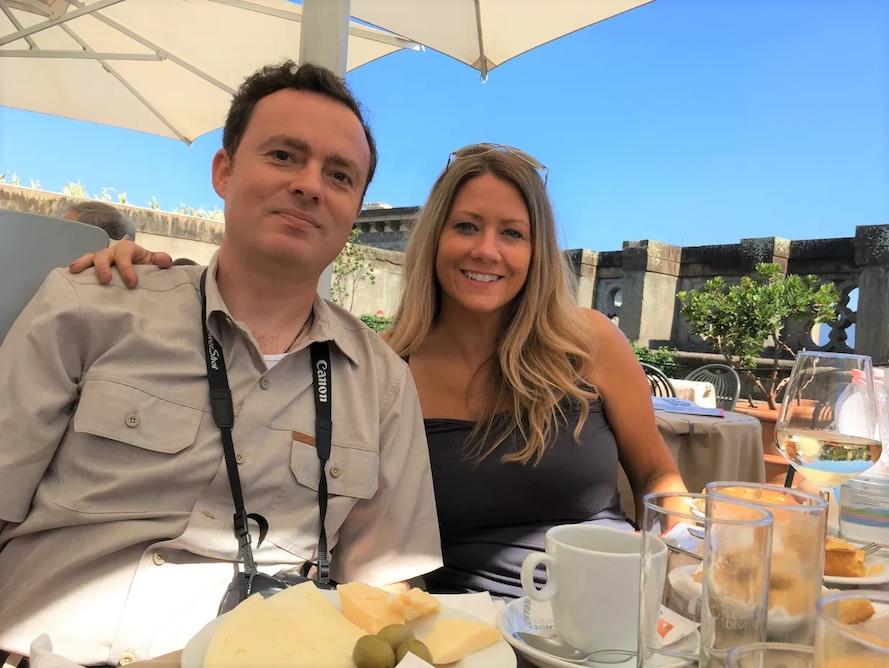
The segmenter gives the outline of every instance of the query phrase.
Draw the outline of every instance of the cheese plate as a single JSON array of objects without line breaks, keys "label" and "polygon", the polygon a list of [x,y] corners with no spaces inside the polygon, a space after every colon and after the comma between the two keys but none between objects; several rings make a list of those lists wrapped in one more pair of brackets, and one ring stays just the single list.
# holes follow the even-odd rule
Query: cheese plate
[{"label": "cheese plate", "polygon": [[[511,647],[502,638],[497,643],[465,657],[460,661],[448,664],[448,668],[516,668],[517,662],[515,654]],[[182,653],[181,668],[204,668],[204,659],[213,637],[226,615],[222,615],[208,623],[189,641]],[[478,622],[478,619],[455,608],[442,605],[438,613],[421,617],[408,623],[408,625],[420,640],[427,636],[439,619],[464,619]],[[340,608],[339,597],[335,591],[318,590],[338,611]],[[295,618],[294,625],[299,624],[299,619]]]}]

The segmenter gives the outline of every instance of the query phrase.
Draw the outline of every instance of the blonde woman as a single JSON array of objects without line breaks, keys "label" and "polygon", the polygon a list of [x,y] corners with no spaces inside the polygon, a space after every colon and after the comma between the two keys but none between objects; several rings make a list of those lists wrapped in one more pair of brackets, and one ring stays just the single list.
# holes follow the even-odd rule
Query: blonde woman
[{"label": "blonde woman", "polygon": [[[416,383],[425,420],[439,516],[444,567],[426,576],[428,589],[437,592],[487,591],[500,596],[521,597],[520,568],[527,551],[543,549],[545,531],[553,525],[576,522],[599,522],[631,529],[620,508],[617,486],[619,465],[627,472],[637,503],[646,492],[685,490],[677,469],[656,427],[648,383],[624,335],[601,313],[575,306],[566,267],[557,245],[554,218],[546,190],[545,170],[536,159],[512,147],[481,143],[455,151],[434,185],[421,213],[406,254],[404,292],[394,325],[384,338],[408,363]],[[149,262],[152,256],[134,245],[116,246],[115,258],[125,266],[131,256]]]}]

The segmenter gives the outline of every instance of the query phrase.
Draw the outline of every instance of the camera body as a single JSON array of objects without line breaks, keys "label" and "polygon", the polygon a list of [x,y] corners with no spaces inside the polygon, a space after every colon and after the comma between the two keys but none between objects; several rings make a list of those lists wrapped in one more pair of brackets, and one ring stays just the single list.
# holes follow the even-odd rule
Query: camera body
[{"label": "camera body", "polygon": [[267,598],[289,587],[308,582],[313,582],[318,588],[332,590],[336,588],[336,584],[331,581],[325,582],[320,582],[307,576],[300,572],[288,571],[283,571],[273,576],[258,572],[254,576],[251,584],[248,573],[238,572],[230,583],[219,606],[218,615],[222,615],[235,607],[249,596],[257,593]]}]

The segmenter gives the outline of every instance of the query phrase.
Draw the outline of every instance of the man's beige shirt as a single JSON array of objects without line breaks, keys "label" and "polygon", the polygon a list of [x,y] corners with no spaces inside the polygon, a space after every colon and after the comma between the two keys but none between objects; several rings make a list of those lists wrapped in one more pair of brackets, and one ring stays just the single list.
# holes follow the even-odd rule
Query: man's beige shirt
[{"label": "man's beige shirt", "polygon": [[[232,529],[233,504],[218,430],[210,414],[200,317],[199,266],[167,269],[139,268],[139,289],[127,290],[117,278],[111,287],[100,286],[93,275],[54,271],[11,329],[0,351],[0,376],[4,383],[0,420],[0,649],[26,654],[34,637],[48,632],[57,653],[82,663],[124,663],[177,650],[214,615],[236,567],[237,542]],[[333,446],[328,468],[329,501],[326,526],[332,553],[332,576],[338,581],[393,582],[428,572],[442,563],[426,441],[416,391],[406,365],[371,330],[345,311],[316,298],[312,325],[291,353],[269,370],[252,335],[229,315],[215,282],[215,257],[207,279],[208,327],[222,344],[237,413],[233,436],[247,511],[264,514],[270,526],[267,539],[255,553],[261,571],[273,573],[314,557],[318,534],[318,460],[313,446],[315,409],[308,344],[317,340],[331,340]]]}]

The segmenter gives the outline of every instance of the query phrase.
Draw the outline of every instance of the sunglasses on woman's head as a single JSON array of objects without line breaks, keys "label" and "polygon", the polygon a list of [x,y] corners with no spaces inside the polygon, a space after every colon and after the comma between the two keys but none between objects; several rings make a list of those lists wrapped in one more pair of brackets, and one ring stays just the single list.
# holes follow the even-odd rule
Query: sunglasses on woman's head
[{"label": "sunglasses on woman's head", "polygon": [[520,159],[536,170],[543,182],[545,188],[547,183],[548,175],[548,168],[530,155],[516,148],[504,144],[486,143],[481,143],[460,148],[449,154],[448,160],[446,166],[446,172],[452,162],[463,158],[476,157],[485,155],[494,152],[503,152],[514,156]]}]

